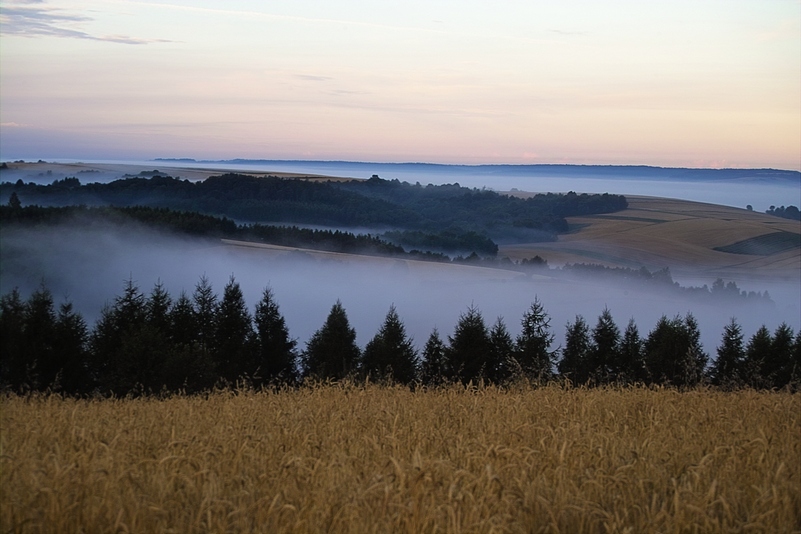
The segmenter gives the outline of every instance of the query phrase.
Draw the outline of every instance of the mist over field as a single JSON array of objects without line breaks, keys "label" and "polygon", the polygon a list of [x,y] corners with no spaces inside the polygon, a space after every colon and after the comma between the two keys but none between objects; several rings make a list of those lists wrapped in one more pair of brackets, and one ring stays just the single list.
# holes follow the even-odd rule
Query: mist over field
[{"label": "mist over field", "polygon": [[[801,282],[736,281],[741,290],[770,292],[776,306],[722,303],[708,299],[702,302],[677,294],[668,294],[587,277],[579,281],[536,275],[531,277],[515,272],[464,266],[368,257],[358,259],[334,254],[280,251],[230,246],[217,241],[173,237],[133,224],[91,224],[77,223],[48,228],[4,230],[0,242],[0,289],[4,295],[17,286],[25,299],[42,281],[51,289],[57,303],[69,298],[92,326],[104,305],[122,293],[124,283],[131,278],[146,295],[160,279],[175,299],[183,289],[190,295],[201,276],[207,276],[219,296],[232,274],[241,286],[251,312],[266,286],[272,287],[291,334],[303,349],[308,338],[322,325],[336,299],[341,300],[357,333],[357,342],[362,348],[378,329],[393,303],[419,350],[435,326],[444,340],[452,333],[460,314],[473,304],[481,311],[489,327],[501,315],[513,336],[519,334],[520,318],[535,298],[539,298],[550,315],[555,339],[552,350],[564,343],[564,325],[580,313],[592,327],[605,306],[610,309],[621,332],[633,316],[644,338],[660,317],[693,312],[699,323],[705,350],[714,357],[724,325],[735,315],[749,338],[763,322],[772,330],[784,321],[796,330],[800,327]],[[700,273],[692,281],[693,285],[713,284]]]}]

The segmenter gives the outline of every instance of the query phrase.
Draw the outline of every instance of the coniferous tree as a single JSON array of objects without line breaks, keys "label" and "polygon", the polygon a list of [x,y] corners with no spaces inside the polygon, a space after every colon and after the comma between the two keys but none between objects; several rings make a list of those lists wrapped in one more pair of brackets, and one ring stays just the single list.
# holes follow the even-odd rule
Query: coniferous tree
[{"label": "coniferous tree", "polygon": [[125,284],[123,294],[115,299],[113,306],[108,306],[104,308],[91,336],[93,370],[101,390],[118,395],[125,395],[139,388],[146,390],[153,388],[160,377],[160,371],[153,367],[160,367],[162,360],[157,344],[158,340],[152,339],[150,330],[144,328],[147,316],[146,298],[130,278]]},{"label": "coniferous tree", "polygon": [[232,275],[223,291],[223,296],[219,304],[216,315],[216,327],[214,331],[213,357],[218,375],[232,384],[243,377],[253,378],[256,368],[254,355],[255,341],[252,319],[246,304],[240,287]]},{"label": "coniferous tree", "polygon": [[801,330],[800,328],[796,335],[792,350],[790,378],[790,386],[795,391],[801,390]]},{"label": "coniferous tree", "polygon": [[89,373],[89,360],[88,347],[89,334],[87,324],[81,315],[73,310],[73,305],[69,301],[61,304],[55,323],[54,340],[54,346],[60,365],[58,380],[61,390],[69,394],[89,393],[94,385]]},{"label": "coniferous tree", "polygon": [[537,297],[525,313],[521,322],[522,328],[516,342],[516,348],[517,360],[528,378],[537,381],[549,381],[553,375],[554,354],[549,349],[553,339],[553,335],[550,330],[550,318]]},{"label": "coniferous tree", "polygon": [[297,379],[297,355],[295,351],[296,341],[290,338],[288,329],[284,318],[274,297],[272,290],[268,287],[264,289],[262,298],[256,306],[254,319],[258,345],[257,365],[261,378],[267,383],[281,382],[288,383],[294,383]]},{"label": "coniferous tree", "polygon": [[633,318],[631,318],[624,332],[620,346],[619,357],[616,367],[619,371],[618,376],[618,380],[626,383],[637,382],[643,382],[647,380],[644,357],[644,345],[635,322]]},{"label": "coniferous tree", "polygon": [[32,389],[44,390],[53,387],[60,368],[53,344],[55,332],[56,319],[52,294],[43,284],[32,293],[25,306],[24,313],[23,340],[27,366],[26,378]]},{"label": "coniferous tree", "polygon": [[783,322],[774,332],[772,342],[772,348],[764,364],[764,373],[772,388],[782,388],[788,385],[791,379],[793,364],[794,333],[791,327]]},{"label": "coniferous tree", "polygon": [[646,340],[645,345],[646,366],[650,382],[685,387],[693,387],[701,382],[708,357],[702,349],[700,342],[700,334],[697,327],[697,323],[692,315],[688,313],[683,320],[679,315],[672,319],[662,316]]},{"label": "coniferous tree", "polygon": [[424,347],[423,351],[421,369],[421,380],[424,385],[429,386],[435,386],[443,384],[450,374],[446,369],[446,347],[441,338],[437,329],[434,327]]},{"label": "coniferous tree", "polygon": [[727,389],[739,388],[742,384],[741,373],[745,354],[742,330],[735,318],[731,318],[729,324],[724,327],[721,344],[717,349],[717,358],[711,367],[709,373],[710,381],[713,385]]},{"label": "coniferous tree", "polygon": [[365,374],[381,380],[386,379],[406,385],[410,384],[417,378],[417,353],[413,346],[412,341],[406,334],[405,327],[398,315],[394,305],[392,305],[387,314],[385,320],[377,334],[366,345],[362,360],[362,369]]},{"label": "coniferous tree", "polygon": [[700,339],[700,332],[697,321],[691,313],[687,313],[684,319],[684,330],[687,340],[688,347],[680,364],[680,381],[679,385],[686,387],[694,387],[702,383],[704,379],[709,357],[703,349]]},{"label": "coniferous tree", "polygon": [[204,274],[196,285],[192,298],[194,307],[195,323],[197,329],[196,336],[200,351],[210,355],[216,334],[215,330],[216,326],[216,318],[218,307],[217,296],[214,292],[210,282]]},{"label": "coniferous tree", "polygon": [[771,387],[771,383],[770,379],[766,374],[766,363],[770,357],[773,347],[773,340],[769,330],[765,325],[762,325],[750,339],[746,347],[746,353],[743,368],[743,378],[748,385],[754,388],[767,388]]},{"label": "coniferous tree", "polygon": [[333,306],[323,326],[315,332],[307,343],[307,347],[303,356],[304,376],[320,379],[327,379],[340,380],[352,375],[359,368],[360,350],[355,341],[357,332],[350,325],[344,308],[339,299]]},{"label": "coniferous tree", "polygon": [[182,291],[178,298],[173,302],[169,312],[169,320],[170,344],[172,348],[172,355],[165,364],[166,387],[174,391],[181,389],[189,393],[201,391],[214,385],[217,378],[214,363],[208,350],[203,349],[200,343],[199,329],[193,303],[185,291]]},{"label": "coniferous tree", "polygon": [[11,292],[0,297],[0,348],[2,356],[0,360],[0,386],[8,387],[15,391],[20,391],[25,388],[27,377],[27,368],[26,353],[24,347],[23,335],[25,319],[25,304],[21,297],[18,288],[14,288]]},{"label": "coniferous tree", "polygon": [[458,379],[464,383],[488,377],[488,372],[491,365],[490,359],[491,347],[489,334],[483,318],[480,312],[476,307],[471,305],[466,312],[460,315],[453,335],[449,337],[449,346],[446,352],[447,363],[446,368],[450,370],[452,374],[449,378]]},{"label": "coniferous tree", "polygon": [[581,315],[577,315],[574,322],[566,324],[565,345],[562,351],[562,356],[558,364],[558,370],[561,375],[577,385],[583,385],[589,382],[592,370],[591,357],[593,348],[587,323]]},{"label": "coniferous tree", "polygon": [[498,317],[489,333],[491,351],[490,354],[490,365],[488,377],[491,381],[497,384],[502,384],[511,380],[518,374],[521,374],[520,366],[515,357],[515,350],[514,341],[505,324],[502,317]]},{"label": "coniferous tree", "polygon": [[605,307],[592,332],[593,345],[591,352],[592,369],[591,373],[594,380],[599,383],[607,383],[615,379],[620,370],[615,365],[619,357],[620,332],[608,308]]}]

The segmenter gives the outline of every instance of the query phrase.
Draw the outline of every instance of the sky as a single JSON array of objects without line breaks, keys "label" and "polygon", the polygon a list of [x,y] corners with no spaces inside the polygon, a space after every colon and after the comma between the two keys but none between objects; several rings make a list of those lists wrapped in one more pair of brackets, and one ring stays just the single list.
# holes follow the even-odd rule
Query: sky
[{"label": "sky", "polygon": [[801,169],[801,2],[797,0],[588,1],[298,0],[276,1],[0,0],[0,159],[146,159],[164,157],[207,159],[243,158],[458,163],[557,163]]}]

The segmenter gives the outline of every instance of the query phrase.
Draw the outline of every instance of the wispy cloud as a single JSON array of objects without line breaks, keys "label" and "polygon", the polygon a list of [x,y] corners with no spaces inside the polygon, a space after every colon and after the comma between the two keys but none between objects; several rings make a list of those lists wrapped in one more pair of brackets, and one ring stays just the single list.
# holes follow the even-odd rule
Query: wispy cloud
[{"label": "wispy cloud", "polygon": [[124,35],[95,35],[74,27],[94,20],[90,17],[56,8],[44,7],[42,0],[24,0],[11,6],[4,6],[0,14],[0,33],[7,35],[17,35],[29,37],[51,37],[83,39],[136,45],[171,41],[162,39],[145,39],[132,37]]}]

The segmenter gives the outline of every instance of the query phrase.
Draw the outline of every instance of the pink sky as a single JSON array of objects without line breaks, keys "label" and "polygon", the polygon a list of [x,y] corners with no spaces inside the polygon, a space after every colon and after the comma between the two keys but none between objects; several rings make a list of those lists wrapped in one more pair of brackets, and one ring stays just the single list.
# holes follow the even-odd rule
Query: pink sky
[{"label": "pink sky", "polygon": [[797,0],[636,2],[632,1],[505,2],[452,1],[359,2],[155,1],[92,0],[67,1],[0,1],[0,155],[1,159],[194,157],[199,158],[329,159],[463,163],[564,163],[801,169],[801,7]]}]

